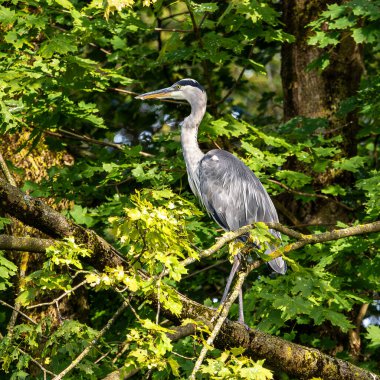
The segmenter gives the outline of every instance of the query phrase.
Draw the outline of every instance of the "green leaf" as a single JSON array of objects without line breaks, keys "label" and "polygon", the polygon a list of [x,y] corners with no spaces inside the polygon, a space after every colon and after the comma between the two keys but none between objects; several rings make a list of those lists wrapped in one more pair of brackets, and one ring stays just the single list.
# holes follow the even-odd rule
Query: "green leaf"
[{"label": "green leaf", "polygon": [[334,326],[336,326],[340,327],[343,332],[345,332],[354,327],[354,326],[347,318],[343,313],[339,313],[332,310],[325,310],[324,313],[325,318],[331,322]]},{"label": "green leaf", "polygon": [[367,327],[367,332],[365,336],[365,337],[371,341],[369,345],[369,347],[373,348],[377,348],[380,347],[380,326],[371,325]]},{"label": "green leaf", "polygon": [[300,188],[307,184],[311,183],[312,179],[311,177],[303,173],[293,171],[289,170],[282,170],[278,172],[277,173],[277,178],[284,181],[287,185],[293,188]]},{"label": "green leaf", "polygon": [[5,226],[10,224],[11,222],[12,221],[8,218],[0,217],[0,231],[4,229]]},{"label": "green leaf", "polygon": [[213,3],[210,2],[206,3],[200,3],[202,4],[193,3],[193,6],[194,12],[203,16],[204,14],[204,12],[213,13],[218,10],[219,6],[217,3]]},{"label": "green leaf", "polygon": [[94,218],[93,218],[88,214],[88,210],[87,207],[83,207],[79,205],[75,205],[70,209],[69,214],[74,220],[77,224],[81,224],[90,227],[94,224]]},{"label": "green leaf", "polygon": [[354,156],[356,157],[348,158],[344,158],[339,161],[334,162],[333,165],[334,168],[348,171],[352,172],[356,172],[364,166],[368,160],[368,158],[366,157]]},{"label": "green leaf", "polygon": [[0,6],[0,23],[6,26],[13,24],[14,20],[15,22],[17,18],[15,10],[2,6]]},{"label": "green leaf", "polygon": [[31,303],[36,297],[38,292],[37,293],[37,289],[29,288],[28,289],[20,293],[18,297],[17,296],[16,301],[20,303],[24,306],[25,306]]},{"label": "green leaf", "polygon": [[324,48],[330,45],[334,46],[338,44],[340,42],[339,33],[340,32],[334,32],[326,33],[321,31],[317,31],[314,36],[310,37],[308,41],[310,45],[315,45],[321,47],[319,48]]},{"label": "green leaf", "polygon": [[330,185],[325,188],[324,188],[320,191],[324,194],[330,194],[334,196],[338,196],[339,195],[343,196],[346,195],[346,190],[339,185]]},{"label": "green leaf", "polygon": [[75,43],[74,39],[70,36],[62,33],[55,35],[50,39],[42,43],[39,52],[40,55],[45,58],[51,58],[55,54],[66,54],[70,52],[76,52],[78,47]]},{"label": "green leaf", "polygon": [[56,3],[60,5],[64,8],[70,10],[74,8],[73,4],[68,0],[54,0]]}]

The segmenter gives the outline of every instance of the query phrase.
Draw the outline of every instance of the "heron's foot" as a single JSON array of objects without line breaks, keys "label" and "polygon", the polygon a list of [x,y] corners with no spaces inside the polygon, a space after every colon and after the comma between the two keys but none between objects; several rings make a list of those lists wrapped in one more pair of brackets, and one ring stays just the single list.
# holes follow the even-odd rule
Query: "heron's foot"
[{"label": "heron's foot", "polygon": [[237,322],[242,325],[243,325],[246,330],[246,331],[250,331],[251,330],[249,326],[244,322],[245,321],[240,319],[240,317]]}]

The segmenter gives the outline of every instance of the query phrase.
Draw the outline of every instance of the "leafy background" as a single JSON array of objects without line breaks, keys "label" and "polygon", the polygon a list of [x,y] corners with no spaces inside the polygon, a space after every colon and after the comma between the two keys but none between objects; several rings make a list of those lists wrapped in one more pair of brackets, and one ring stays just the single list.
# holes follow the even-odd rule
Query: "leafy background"
[{"label": "leafy background", "polygon": [[[2,379],[44,378],[32,357],[57,374],[82,351],[114,313],[122,299],[157,291],[157,283],[147,283],[136,274],[139,267],[156,277],[165,269],[169,271],[168,279],[160,281],[161,303],[175,311],[181,306],[165,284],[170,284],[197,301],[216,306],[219,301],[230,266],[225,248],[215,256],[191,266],[187,273],[180,260],[212,245],[221,232],[200,207],[189,189],[179,141],[179,122],[188,111],[187,105],[142,103],[133,99],[136,93],[166,87],[180,78],[193,77],[205,86],[208,94],[208,112],[201,126],[199,140],[203,149],[222,147],[235,153],[256,173],[276,203],[282,222],[310,234],[376,220],[380,212],[379,163],[378,155],[380,95],[379,64],[380,2],[359,0],[329,4],[310,25],[309,45],[325,50],[309,68],[321,74],[328,69],[333,49],[349,37],[362,46],[365,69],[358,92],[341,102],[333,115],[342,118],[354,112],[358,117],[358,129],[352,144],[356,153],[348,157],[342,146],[342,133],[329,133],[332,116],[311,118],[301,114],[284,122],[279,50],[296,39],[284,30],[278,1],[203,2],[197,1],[71,1],[67,0],[15,1],[0,4],[1,46],[0,94],[2,150],[18,183],[31,195],[41,197],[79,224],[91,228],[114,244],[132,264],[128,273],[116,268],[99,274],[80,260],[92,253],[70,241],[48,251],[46,257],[33,257],[19,289],[16,281],[20,255],[0,253],[0,287],[2,299],[13,305],[15,296],[24,307],[53,300],[64,292],[69,292],[57,312],[54,306],[25,309],[37,321],[36,325],[19,319],[11,335],[5,330],[12,310],[4,306],[0,310]],[[379,373],[380,352],[379,304],[380,236],[365,235],[306,247],[290,254],[290,269],[286,276],[274,277],[264,265],[252,274],[245,285],[245,317],[249,326],[316,348]],[[173,343],[166,336],[169,326],[156,324],[156,316],[148,306],[133,297],[132,306],[81,363],[65,379],[97,379],[122,366],[127,372],[137,367],[148,379],[187,378],[202,344],[203,334]],[[265,363],[250,360],[238,348],[222,353],[215,349],[202,368],[203,378],[273,378]],[[370,305],[360,333],[362,340],[359,352],[353,352],[349,343],[350,331],[356,328],[356,317],[362,305]],[[327,217],[315,217],[328,204],[334,206]],[[8,225],[5,213],[0,220],[0,227],[6,229]],[[79,280],[85,282],[79,291],[70,293]],[[287,378],[285,374],[275,373],[278,378]],[[230,315],[236,319],[236,307]]]}]

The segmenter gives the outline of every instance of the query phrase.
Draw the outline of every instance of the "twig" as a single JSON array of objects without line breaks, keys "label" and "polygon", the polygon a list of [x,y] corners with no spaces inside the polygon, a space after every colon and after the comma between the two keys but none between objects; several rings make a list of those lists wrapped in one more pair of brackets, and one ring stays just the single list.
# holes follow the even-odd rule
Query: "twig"
[{"label": "twig", "polygon": [[15,181],[12,175],[9,170],[1,152],[0,153],[0,167],[7,181],[13,186],[17,186]]},{"label": "twig", "polygon": [[46,378],[46,374],[48,374],[52,376],[57,376],[56,374],[52,372],[47,369],[40,363],[29,354],[21,349],[22,348],[17,347],[18,350],[23,354],[28,356],[32,362],[38,366],[44,373],[44,378]]},{"label": "twig", "polygon": [[168,19],[176,17],[182,15],[190,13],[187,11],[183,11],[185,12],[180,12],[173,14],[170,15],[165,17],[161,18],[161,21],[164,21]]},{"label": "twig", "polygon": [[191,30],[182,29],[168,28],[160,28],[156,27],[155,29],[154,27],[154,31],[163,32],[167,32],[184,33],[190,33],[193,31]]},{"label": "twig", "polygon": [[277,211],[286,217],[293,225],[297,225],[301,224],[301,223],[295,215],[290,211],[288,207],[286,207],[280,202],[275,198],[272,198],[273,202]]},{"label": "twig", "polygon": [[96,364],[100,362],[101,361],[111,353],[111,350],[108,351],[97,359],[96,360],[94,363]]},{"label": "twig", "polygon": [[98,49],[107,55],[113,54],[112,53],[112,51],[107,50],[98,46],[95,44],[90,42],[89,45]]},{"label": "twig", "polygon": [[9,308],[15,311],[16,311],[22,316],[29,321],[35,325],[39,324],[20,310],[16,310],[16,308],[2,300],[0,300],[0,304]]},{"label": "twig", "polygon": [[165,270],[165,266],[164,266],[162,271],[158,279],[157,284],[157,301],[158,299],[157,307],[156,318],[156,322],[157,326],[159,324],[159,320],[161,304],[160,300],[161,282],[162,278],[164,275]]},{"label": "twig", "polygon": [[228,315],[228,313],[232,305],[238,296],[241,288],[248,273],[247,271],[239,271],[236,283],[232,291],[227,298],[225,302],[222,306],[222,309],[220,314],[211,333],[201,351],[190,376],[190,380],[195,380],[195,375],[199,370],[206,355],[210,346],[212,346],[216,337]]},{"label": "twig", "polygon": [[[83,135],[79,135],[73,132],[65,130],[60,129],[56,132],[54,132],[46,130],[45,129],[44,133],[51,136],[62,138],[69,138],[73,139],[87,142],[95,145],[106,146],[111,147],[118,150],[124,150],[124,145],[103,141],[97,140]],[[146,157],[152,157],[155,156],[151,154],[146,152],[140,151],[139,154]]]},{"label": "twig", "polygon": [[210,270],[210,269],[220,265],[228,262],[228,260],[220,260],[213,264],[199,270],[193,272],[187,275],[182,277],[183,281],[185,279],[187,279],[205,271]]},{"label": "twig", "polygon": [[62,294],[60,296],[49,302],[41,303],[34,305],[27,306],[27,309],[31,309],[39,307],[52,305],[55,304],[57,305],[58,301],[59,301],[70,294],[71,293],[78,289],[80,287],[86,284],[88,282],[85,280],[83,281],[72,288],[68,290]]},{"label": "twig", "polygon": [[328,200],[334,202],[343,208],[344,208],[350,211],[354,211],[355,209],[350,207],[339,201],[335,199],[322,194],[310,193],[294,190],[290,188],[284,184],[276,180],[268,179],[268,181],[278,185],[288,191],[288,192],[303,196],[311,197],[315,197]]},{"label": "twig", "polygon": [[121,314],[127,307],[129,303],[123,302],[123,303],[107,323],[98,334],[80,354],[72,361],[70,365],[53,378],[53,380],[59,380],[61,379],[74,368],[76,367],[85,356],[87,356],[90,351],[104,334],[109,330],[112,325]]}]

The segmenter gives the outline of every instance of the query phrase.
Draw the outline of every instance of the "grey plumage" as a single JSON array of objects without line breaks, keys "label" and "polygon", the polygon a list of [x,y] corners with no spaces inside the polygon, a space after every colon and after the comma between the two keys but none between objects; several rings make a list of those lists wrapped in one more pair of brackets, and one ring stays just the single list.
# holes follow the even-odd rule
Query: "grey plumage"
[{"label": "grey plumage", "polygon": [[[198,175],[199,177],[201,200],[206,209],[218,224],[224,229],[234,231],[241,227],[257,221],[268,222],[278,222],[278,218],[277,213],[272,201],[260,181],[250,169],[241,161],[229,152],[222,150],[210,150],[202,159],[199,163]],[[270,261],[269,264],[275,272],[284,274],[286,270],[285,262],[282,258]],[[273,235],[280,239],[280,234],[274,230],[270,230]],[[273,250],[269,249],[265,252],[269,253]]]},{"label": "grey plumage", "polygon": [[[208,212],[225,231],[234,230],[254,222],[278,222],[277,212],[268,194],[259,180],[255,175],[243,162],[227,151],[214,149],[205,154],[200,150],[197,140],[198,127],[206,111],[207,97],[203,87],[196,81],[192,79],[184,79],[177,82],[170,87],[141,95],[136,98],[143,99],[157,98],[162,99],[179,99],[188,101],[191,106],[191,114],[184,120],[181,131],[181,142],[190,185],[193,192],[200,200]],[[280,257],[269,262],[272,269],[277,272],[282,274],[286,273],[286,262]],[[240,258],[236,257],[223,298],[225,299],[234,275],[240,264]],[[271,229],[272,234],[277,238],[281,239],[280,233]],[[274,248],[269,247],[265,253],[269,254]],[[241,303],[240,315],[239,320],[243,319]]]}]

